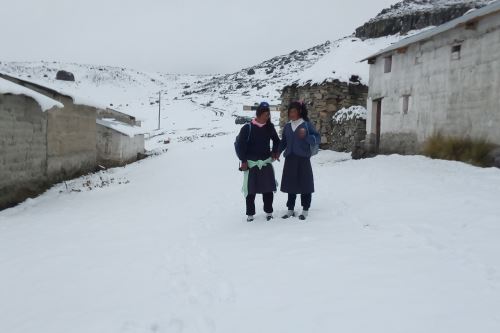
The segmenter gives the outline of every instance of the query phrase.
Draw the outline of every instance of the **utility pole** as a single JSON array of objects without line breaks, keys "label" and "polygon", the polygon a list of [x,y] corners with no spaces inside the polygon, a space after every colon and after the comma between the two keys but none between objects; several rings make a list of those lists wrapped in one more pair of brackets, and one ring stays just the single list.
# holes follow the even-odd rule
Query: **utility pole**
[{"label": "utility pole", "polygon": [[158,111],[158,130],[160,130],[161,125],[160,121],[161,117],[161,91],[159,91],[158,108],[159,106]]}]

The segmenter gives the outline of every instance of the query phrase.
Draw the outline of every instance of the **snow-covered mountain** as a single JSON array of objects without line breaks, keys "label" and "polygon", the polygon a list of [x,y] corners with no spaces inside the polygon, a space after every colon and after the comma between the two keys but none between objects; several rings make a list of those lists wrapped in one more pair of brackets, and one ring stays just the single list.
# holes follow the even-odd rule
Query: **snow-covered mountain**
[{"label": "snow-covered mountain", "polygon": [[[320,83],[326,80],[337,80],[348,81],[354,76],[355,80],[366,83],[368,79],[368,65],[357,62],[367,55],[375,52],[402,38],[396,35],[377,39],[363,40],[353,37],[347,37],[334,41],[328,41],[320,45],[301,51],[294,51],[289,54],[278,56],[254,66],[231,74],[210,76],[182,75],[173,75],[158,73],[147,73],[126,68],[50,62],[0,62],[0,72],[51,87],[71,96],[78,96],[80,100],[88,101],[100,107],[109,107],[131,114],[144,121],[144,126],[151,130],[156,128],[159,93],[161,91],[162,102],[166,111],[179,101],[187,101],[222,115],[232,115],[242,111],[242,105],[251,105],[262,100],[266,100],[273,104],[278,104],[282,88],[292,83]],[[74,74],[75,82],[56,80],[56,72],[63,69]]]}]

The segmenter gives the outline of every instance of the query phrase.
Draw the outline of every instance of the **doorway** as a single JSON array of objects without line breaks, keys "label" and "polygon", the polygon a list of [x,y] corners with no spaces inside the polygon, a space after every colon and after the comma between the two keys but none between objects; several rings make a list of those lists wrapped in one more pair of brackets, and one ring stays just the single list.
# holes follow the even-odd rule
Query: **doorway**
[{"label": "doorway", "polygon": [[379,151],[381,135],[381,125],[382,103],[382,98],[375,100],[373,100],[372,111],[374,122],[373,132],[375,141],[374,144],[376,152],[378,152]]}]

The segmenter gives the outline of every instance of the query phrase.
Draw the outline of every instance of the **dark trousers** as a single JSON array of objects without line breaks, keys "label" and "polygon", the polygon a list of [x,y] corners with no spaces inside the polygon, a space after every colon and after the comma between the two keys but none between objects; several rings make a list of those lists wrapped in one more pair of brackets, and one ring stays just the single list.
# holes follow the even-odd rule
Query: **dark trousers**
[{"label": "dark trousers", "polygon": [[[312,198],[312,194],[310,193],[308,194],[301,194],[301,203],[304,210],[308,211],[311,205]],[[287,207],[290,210],[294,210],[295,204],[296,202],[297,194],[290,194],[289,192],[288,196]]]},{"label": "dark trousers", "polygon": [[[256,210],[255,207],[255,202],[256,194],[248,194],[246,198],[246,215],[251,216],[255,215]],[[273,212],[273,200],[274,196],[273,192],[268,192],[270,193],[266,193],[262,194],[263,198],[264,206],[264,211],[269,214]]]}]

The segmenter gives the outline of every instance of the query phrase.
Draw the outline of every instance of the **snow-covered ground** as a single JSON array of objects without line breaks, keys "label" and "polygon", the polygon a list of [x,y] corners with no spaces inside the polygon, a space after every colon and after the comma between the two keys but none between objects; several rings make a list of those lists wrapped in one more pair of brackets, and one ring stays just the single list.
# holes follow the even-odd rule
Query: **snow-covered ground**
[{"label": "snow-covered ground", "polygon": [[[352,161],[347,154],[324,151],[313,159],[317,187],[309,219],[305,222],[277,219],[267,223],[261,213],[253,224],[244,222],[244,201],[240,191],[242,179],[233,150],[234,137],[238,128],[231,117],[218,115],[187,100],[177,100],[170,106],[168,134],[150,139],[150,148],[167,147],[168,152],[122,168],[113,169],[57,185],[43,195],[0,213],[0,332],[16,333],[163,332],[406,332],[483,332],[500,332],[500,222],[500,170],[482,169],[455,162],[438,161],[420,157],[385,156],[359,161]],[[276,217],[284,212],[286,196],[278,192],[275,201]],[[275,165],[277,175],[281,174],[282,162]],[[168,146],[162,143],[167,136],[172,140]]]}]

